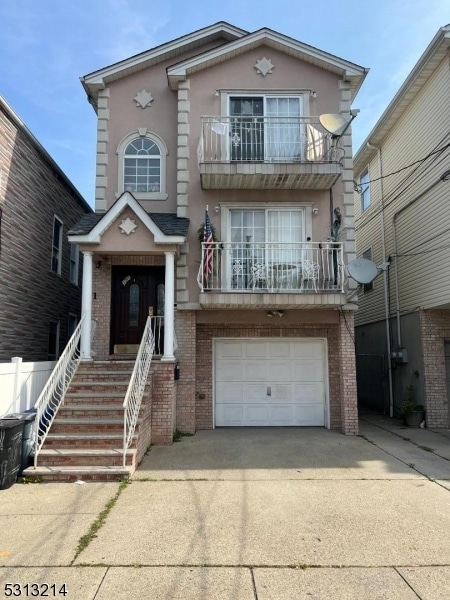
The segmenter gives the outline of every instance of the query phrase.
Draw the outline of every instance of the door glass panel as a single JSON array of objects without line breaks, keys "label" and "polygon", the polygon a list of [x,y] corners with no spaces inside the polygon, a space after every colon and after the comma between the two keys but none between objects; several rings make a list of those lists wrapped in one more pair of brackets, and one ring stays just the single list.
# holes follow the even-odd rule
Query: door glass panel
[{"label": "door glass panel", "polygon": [[139,314],[140,302],[139,285],[136,283],[132,283],[129,288],[129,327],[138,327],[139,323]]},{"label": "door glass panel", "polygon": [[237,117],[231,120],[231,159],[239,161],[260,161],[264,159],[264,121],[263,117],[264,101],[263,97],[250,97],[246,98],[230,98],[230,117]]},{"label": "door glass panel", "polygon": [[165,286],[163,283],[159,283],[157,287],[157,316],[164,316],[165,312]]},{"label": "door glass panel", "polygon": [[283,161],[284,160],[294,161],[301,160],[302,153],[301,138],[301,126],[299,118],[301,114],[300,97],[272,97],[266,99],[266,114],[269,118],[266,128],[266,159]]}]

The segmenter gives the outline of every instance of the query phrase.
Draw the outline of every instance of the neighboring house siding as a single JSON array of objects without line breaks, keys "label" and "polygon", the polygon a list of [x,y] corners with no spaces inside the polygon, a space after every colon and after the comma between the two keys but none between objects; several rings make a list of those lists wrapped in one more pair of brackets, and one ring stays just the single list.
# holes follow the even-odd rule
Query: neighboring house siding
[{"label": "neighboring house siding", "polygon": [[[450,130],[450,111],[448,105],[450,94],[450,76],[448,59],[444,59],[383,142],[382,147],[384,214],[386,241],[386,256],[394,254],[393,223],[394,213],[414,200],[412,205],[401,213],[397,219],[397,249],[399,254],[421,253],[416,256],[398,257],[398,265],[400,300],[400,312],[409,312],[419,307],[430,308],[440,306],[448,302],[450,290],[450,230],[447,217],[449,188],[448,184],[440,182],[420,199],[414,201],[434,183],[449,166],[448,160],[428,160],[429,169],[420,168],[412,177],[414,183],[394,201],[399,183],[410,173],[414,173],[415,167],[392,176],[385,176],[429,155]],[[372,206],[362,214],[359,195],[355,193],[355,206],[357,237],[357,252],[359,256],[369,246],[373,247],[373,260],[378,263],[383,260],[381,241],[381,217],[379,213],[381,196],[381,181],[374,181],[371,185]],[[356,316],[356,325],[385,318],[383,297],[385,288],[377,282],[371,295],[360,296],[360,309]],[[380,174],[377,154],[374,150],[369,166],[370,180],[378,178]],[[395,263],[393,259],[390,270],[391,292],[391,315],[395,308]],[[361,163],[355,174],[356,181],[367,165]],[[436,247],[443,249],[428,252]]]},{"label": "neighboring house siding", "polygon": [[[0,206],[2,210],[0,266],[0,361],[9,361],[12,356],[20,356],[27,361],[47,360],[49,329],[50,322],[60,322],[59,349],[63,349],[67,339],[69,313],[80,315],[81,299],[82,264],[80,259],[78,286],[69,283],[70,261],[70,248],[67,238],[67,232],[88,209],[53,167],[22,128],[18,126],[0,106],[0,166],[2,173],[0,192]],[[55,215],[63,222],[61,276],[51,272],[53,223]]]}]

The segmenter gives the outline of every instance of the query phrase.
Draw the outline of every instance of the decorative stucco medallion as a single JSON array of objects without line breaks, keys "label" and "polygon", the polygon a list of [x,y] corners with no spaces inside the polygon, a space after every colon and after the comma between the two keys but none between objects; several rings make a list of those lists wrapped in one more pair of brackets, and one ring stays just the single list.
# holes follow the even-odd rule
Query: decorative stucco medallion
[{"label": "decorative stucco medallion", "polygon": [[137,226],[134,220],[128,218],[124,220],[123,219],[119,227],[122,233],[128,235],[135,232]]},{"label": "decorative stucco medallion", "polygon": [[274,68],[274,66],[270,59],[263,57],[262,59],[258,60],[254,66],[258,73],[260,73],[264,78],[267,74],[271,73]]},{"label": "decorative stucco medallion", "polygon": [[146,91],[147,90],[143,90],[139,92],[138,92],[136,96],[134,98],[135,101],[137,106],[139,106],[143,109],[144,109],[152,103],[154,99],[151,93]]}]

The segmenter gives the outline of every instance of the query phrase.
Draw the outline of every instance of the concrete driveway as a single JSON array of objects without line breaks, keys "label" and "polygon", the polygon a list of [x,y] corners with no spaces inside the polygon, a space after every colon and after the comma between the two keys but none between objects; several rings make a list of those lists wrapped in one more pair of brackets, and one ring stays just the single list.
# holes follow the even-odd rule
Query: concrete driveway
[{"label": "concrete driveway", "polygon": [[[71,581],[72,593],[68,598],[94,599],[147,597],[171,600],[175,598],[272,600],[279,599],[411,599],[448,600],[450,584],[450,442],[445,432],[405,429],[396,421],[373,416],[361,419],[361,436],[349,437],[322,429],[221,429],[199,432],[168,447],[152,447],[140,466],[132,483],[118,488],[118,484],[48,484],[34,487],[43,503],[47,493],[47,512],[55,512],[51,536],[45,537],[46,522],[31,519],[26,528],[33,542],[25,552],[25,533],[11,516],[23,514],[31,486],[17,486],[0,493],[0,518],[7,535],[0,542],[0,581],[29,577]],[[86,519],[104,500],[105,488],[110,490],[110,500],[95,521],[100,525],[87,536],[81,552],[73,543],[74,535],[86,530]],[[10,496],[9,508],[1,512],[2,500]],[[57,493],[58,505],[51,502]]]}]

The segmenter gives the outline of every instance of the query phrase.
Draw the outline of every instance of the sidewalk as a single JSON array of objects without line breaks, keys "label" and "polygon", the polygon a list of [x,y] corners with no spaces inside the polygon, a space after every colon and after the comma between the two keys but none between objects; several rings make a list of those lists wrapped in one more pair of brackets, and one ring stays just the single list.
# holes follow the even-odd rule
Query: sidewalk
[{"label": "sidewalk", "polygon": [[5,583],[56,583],[56,592],[66,582],[67,595],[50,595],[73,600],[137,599],[268,600],[306,599],[347,600],[448,600],[450,587],[450,446],[448,432],[403,428],[401,422],[377,416],[362,415],[358,438],[320,429],[222,429],[202,431],[168,447],[152,447],[131,484],[112,483],[17,485],[0,493],[0,598],[5,598]]}]

